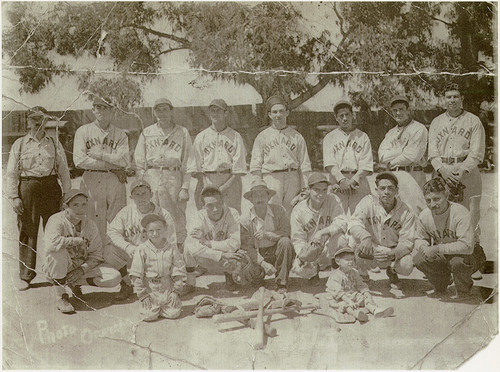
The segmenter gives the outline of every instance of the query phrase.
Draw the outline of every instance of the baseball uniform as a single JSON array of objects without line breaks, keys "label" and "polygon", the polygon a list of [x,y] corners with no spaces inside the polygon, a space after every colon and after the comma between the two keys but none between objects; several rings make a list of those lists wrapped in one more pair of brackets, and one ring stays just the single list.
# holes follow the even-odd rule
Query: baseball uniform
[{"label": "baseball uniform", "polygon": [[[415,248],[417,252],[414,258],[415,267],[424,273],[437,291],[444,291],[450,283],[452,273],[457,292],[468,292],[473,285],[471,276],[477,269],[473,254],[473,233],[470,213],[465,207],[457,203],[450,202],[448,210],[440,215],[433,215],[428,208],[422,211],[417,222]],[[438,245],[438,255],[430,259],[425,258],[422,252],[434,245]]]},{"label": "baseball uniform", "polygon": [[[234,209],[224,205],[224,211],[222,216],[219,221],[214,221],[210,220],[205,209],[199,210],[193,218],[185,243],[184,252],[184,257],[187,268],[194,268],[199,265],[215,273],[232,273],[236,271],[237,266],[235,260],[227,260],[222,258],[223,252],[236,252],[240,247],[240,232],[239,213]],[[210,241],[212,247],[210,248],[203,243],[205,241]],[[201,235],[201,239],[196,238],[194,235]]]},{"label": "baseball uniform", "polygon": [[[44,133],[43,137],[39,140],[30,133],[26,135],[16,140],[11,148],[7,165],[6,175],[7,179],[5,191],[7,197],[12,201],[17,198],[21,199],[24,210],[22,214],[17,216],[19,229],[19,259],[20,279],[29,283],[35,276],[37,244],[40,219],[41,216],[44,229],[49,217],[61,209],[62,201],[62,191],[66,192],[71,188],[71,182],[65,152],[60,142]],[[58,182],[58,178],[61,182],[62,190]]]},{"label": "baseball uniform", "polygon": [[[169,239],[163,248],[158,248],[149,240],[140,245],[135,252],[130,270],[130,275],[133,279],[134,285],[134,289],[141,302],[140,311],[141,318],[146,321],[151,321],[156,319],[161,316],[172,319],[180,317],[182,305],[178,295],[178,291],[182,290],[183,283],[186,279],[186,270],[184,261],[182,255],[179,251],[175,242],[170,243],[176,239],[169,233]],[[144,298],[149,298],[151,303],[151,307],[144,306]]]},{"label": "baseball uniform", "polygon": [[259,133],[254,142],[250,167],[250,172],[262,172],[262,177],[268,187],[277,192],[270,201],[270,203],[282,205],[287,211],[290,215],[292,207],[290,203],[293,199],[307,183],[306,177],[311,170],[311,166],[306,143],[302,135],[294,129],[288,126],[280,130],[271,126]]},{"label": "baseball uniform", "polygon": [[453,118],[446,112],[435,118],[432,122],[429,131],[429,142],[428,151],[429,159],[436,172],[444,165],[449,165],[460,168],[463,167],[466,171],[463,176],[461,182],[465,186],[463,202],[460,203],[471,210],[473,228],[476,234],[479,234],[479,227],[480,211],[479,206],[482,190],[481,176],[477,165],[483,161],[485,150],[485,133],[484,128],[479,118],[475,115],[464,110],[458,117]]},{"label": "baseball uniform", "polygon": [[[291,215],[291,238],[296,255],[292,271],[298,275],[307,279],[311,278],[317,274],[320,268],[323,268],[331,264],[331,260],[337,248],[337,239],[346,231],[347,225],[347,221],[342,204],[336,195],[328,194],[319,211],[310,208],[309,198],[299,202],[294,208]],[[320,247],[311,246],[311,240],[315,232],[327,227],[329,226],[330,237],[322,241]]]},{"label": "baseball uniform", "polygon": [[188,161],[192,148],[192,142],[188,130],[184,127],[176,125],[167,133],[161,128],[160,123],[146,127],[140,136],[135,150],[134,159],[141,176],[151,185],[154,196],[154,203],[166,209],[174,219],[176,224],[177,240],[182,244],[186,237],[186,209],[187,201],[179,201],[178,196],[181,189],[189,190],[190,176],[186,174]]},{"label": "baseball uniform", "polygon": [[338,127],[325,136],[323,142],[323,162],[325,168],[332,167],[330,172],[334,179],[333,184],[338,183],[342,178],[355,179],[358,183],[360,187],[351,194],[347,194],[337,193],[346,212],[353,213],[358,203],[362,198],[370,193],[370,188],[365,177],[359,177],[359,171],[373,172],[373,157],[371,144],[368,135],[356,128],[348,134]]},{"label": "baseball uniform", "polygon": [[[94,218],[101,234],[101,238],[104,242],[106,238],[107,225],[126,204],[126,187],[111,170],[122,170],[129,165],[129,151],[128,138],[125,131],[110,124],[107,130],[102,129],[96,121],[79,127],[75,133],[73,157],[75,166],[85,170],[80,188],[88,190],[89,196],[89,217]],[[102,159],[98,160],[88,156],[91,151],[102,152]]]},{"label": "baseball uniform", "polygon": [[[415,236],[416,217],[412,210],[403,202],[398,198],[396,198],[396,205],[391,211],[387,212],[382,205],[378,197],[373,195],[368,195],[360,201],[354,213],[349,221],[348,228],[349,233],[358,241],[370,237],[372,241],[374,252],[394,251],[395,255],[394,270],[398,273],[407,276],[413,271],[412,254]],[[366,271],[370,268],[372,261],[357,257],[356,262],[362,274],[367,275]],[[374,264],[381,268],[386,268],[391,265],[391,261],[378,261],[374,260]]]},{"label": "baseball uniform", "polygon": [[[224,201],[227,206],[235,209],[239,212],[241,211],[241,198],[242,190],[241,175],[246,174],[246,157],[247,153],[241,135],[233,129],[228,127],[218,132],[213,124],[201,132],[196,137],[193,144],[193,150],[187,166],[187,172],[191,174],[196,173],[203,173],[203,186],[212,185],[216,187],[220,187],[234,175],[237,177],[228,189],[222,191],[222,196]],[[198,186],[197,190],[201,194],[202,189]],[[200,198],[199,195],[194,198]]]}]

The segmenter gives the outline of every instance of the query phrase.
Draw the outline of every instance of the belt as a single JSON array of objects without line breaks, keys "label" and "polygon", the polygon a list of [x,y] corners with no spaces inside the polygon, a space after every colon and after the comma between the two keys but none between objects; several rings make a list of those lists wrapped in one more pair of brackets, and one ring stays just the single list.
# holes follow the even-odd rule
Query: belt
[{"label": "belt", "polygon": [[170,167],[156,166],[152,166],[148,165],[147,167],[148,171],[150,169],[156,169],[172,171],[180,171],[181,169],[181,167]]},{"label": "belt", "polygon": [[46,176],[39,177],[33,176],[21,176],[20,179],[21,181],[36,180],[40,181],[49,180],[56,178],[57,180],[57,175],[50,175]]},{"label": "belt", "polygon": [[404,170],[405,171],[422,171],[425,169],[421,166],[415,165],[414,166],[410,165],[406,166],[396,166],[392,168],[391,169],[391,170],[396,171]]},{"label": "belt", "polygon": [[229,174],[231,173],[231,169],[225,169],[227,170],[213,171],[203,171],[204,174]]},{"label": "belt", "polygon": [[442,156],[441,161],[446,164],[451,164],[463,162],[467,157],[468,156],[462,156],[460,157],[443,157]]},{"label": "belt", "polygon": [[274,170],[270,171],[270,173],[274,173],[289,172],[297,171],[299,169],[293,168],[289,168],[285,169],[279,170]]},{"label": "belt", "polygon": [[121,171],[121,169],[117,169],[101,170],[85,169],[85,172],[93,172],[104,173],[108,173],[116,171]]},{"label": "belt", "polygon": [[153,284],[161,284],[162,282],[162,278],[160,277],[155,277],[157,278],[152,278],[148,280]]},{"label": "belt", "polygon": [[351,174],[353,175],[357,173],[357,170],[351,171],[346,171],[342,170],[341,173],[343,174],[347,174],[351,175]]}]

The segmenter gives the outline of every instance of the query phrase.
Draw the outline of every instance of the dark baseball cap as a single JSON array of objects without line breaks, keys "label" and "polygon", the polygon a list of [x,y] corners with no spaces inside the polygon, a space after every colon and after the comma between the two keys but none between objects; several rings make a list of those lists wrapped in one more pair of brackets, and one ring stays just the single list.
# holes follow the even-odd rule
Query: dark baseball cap
[{"label": "dark baseball cap", "polygon": [[131,193],[137,188],[143,186],[145,186],[149,188],[150,191],[151,189],[151,187],[149,183],[142,179],[136,179],[131,185],[130,189],[130,193]]},{"label": "dark baseball cap", "polygon": [[160,98],[155,101],[153,108],[156,108],[157,106],[164,105],[169,105],[172,110],[173,108],[173,106],[170,100],[166,98]]},{"label": "dark baseball cap", "polygon": [[227,111],[228,107],[227,103],[222,99],[215,99],[210,103],[209,107],[214,106],[219,108],[225,111]]},{"label": "dark baseball cap", "polygon": [[376,183],[383,179],[387,179],[392,180],[396,187],[398,187],[398,180],[395,174],[391,172],[380,172],[376,177]]},{"label": "dark baseball cap", "polygon": [[348,107],[352,112],[352,105],[349,101],[345,100],[340,100],[334,105],[333,110],[336,115],[337,113],[337,111],[341,108]]},{"label": "dark baseball cap", "polygon": [[308,186],[310,187],[315,184],[322,182],[324,182],[328,184],[330,184],[330,183],[327,176],[320,172],[313,172],[309,177],[308,182]]},{"label": "dark baseball cap", "polygon": [[163,216],[162,216],[155,214],[149,214],[145,216],[144,216],[141,221],[141,224],[143,228],[147,228],[148,225],[153,222],[160,221],[166,224],[166,221]]},{"label": "dark baseball cap", "polygon": [[406,103],[408,107],[409,105],[409,101],[406,96],[402,95],[396,95],[391,99],[390,104],[391,108],[395,103]]},{"label": "dark baseball cap", "polygon": [[28,110],[28,118],[31,117],[43,117],[49,114],[48,113],[48,112],[44,107],[40,106],[36,106],[31,108]]},{"label": "dark baseball cap", "polygon": [[267,112],[270,112],[273,106],[279,104],[283,104],[286,108],[287,106],[286,102],[283,97],[276,95],[272,95],[274,96],[269,97],[267,101],[266,102],[266,108]]},{"label": "dark baseball cap", "polygon": [[64,203],[67,204],[74,198],[79,195],[81,195],[87,198],[88,200],[88,196],[86,192],[82,190],[78,189],[70,189],[64,196]]}]

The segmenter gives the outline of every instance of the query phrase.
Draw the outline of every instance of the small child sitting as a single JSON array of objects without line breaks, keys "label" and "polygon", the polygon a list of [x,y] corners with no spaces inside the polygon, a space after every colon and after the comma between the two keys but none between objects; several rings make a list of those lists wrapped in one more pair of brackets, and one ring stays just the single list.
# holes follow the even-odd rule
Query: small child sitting
[{"label": "small child sitting", "polygon": [[375,318],[380,318],[392,316],[395,310],[391,307],[387,308],[381,308],[376,305],[369,291],[368,285],[363,281],[358,271],[353,267],[354,261],[354,251],[349,245],[346,237],[341,237],[338,241],[338,249],[334,255],[334,259],[339,267],[332,270],[326,285],[328,293],[332,295],[334,301],[333,305],[339,312],[351,314],[357,319],[362,322],[368,321],[367,312],[374,314]]},{"label": "small child sitting", "polygon": [[182,290],[186,275],[185,263],[176,245],[169,242],[167,223],[163,217],[155,214],[148,214],[141,220],[141,224],[146,230],[148,240],[144,243],[139,245],[134,255],[129,273],[133,283],[135,291],[140,301],[140,314],[143,321],[152,321],[161,317],[174,319],[180,316],[182,306],[179,294]]}]

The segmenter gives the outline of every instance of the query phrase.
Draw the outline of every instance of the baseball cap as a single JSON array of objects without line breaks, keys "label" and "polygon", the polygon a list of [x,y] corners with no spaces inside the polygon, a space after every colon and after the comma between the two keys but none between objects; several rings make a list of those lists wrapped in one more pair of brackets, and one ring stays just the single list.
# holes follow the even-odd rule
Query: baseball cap
[{"label": "baseball cap", "polygon": [[141,221],[141,224],[143,228],[147,228],[147,227],[150,223],[158,221],[162,221],[165,225],[166,224],[166,220],[162,216],[155,214],[149,214],[145,216],[144,216]]},{"label": "baseball cap", "polygon": [[151,190],[151,187],[149,183],[142,179],[136,179],[131,185],[130,189],[130,193],[131,193],[137,188],[142,186],[146,186],[147,187]]},{"label": "baseball cap", "polygon": [[219,188],[214,186],[207,186],[203,188],[201,194],[200,194],[202,197],[206,195],[204,194],[217,194],[221,195],[221,192]]},{"label": "baseball cap", "polygon": [[222,99],[215,99],[210,103],[209,107],[214,106],[215,106],[225,111],[227,111],[228,107],[227,103]]},{"label": "baseball cap", "polygon": [[102,98],[98,96],[95,96],[93,100],[93,106],[100,105],[106,106],[108,107],[112,107],[111,102],[112,102],[110,98],[108,97],[104,97]]},{"label": "baseball cap", "polygon": [[344,235],[339,237],[337,244],[338,248],[336,252],[334,254],[334,258],[344,253],[353,253],[354,255],[354,250],[349,245],[349,238]]},{"label": "baseball cap", "polygon": [[266,109],[268,113],[275,104],[281,104],[287,107],[287,105],[283,97],[276,95],[272,95],[274,96],[269,97],[267,101],[266,102]]},{"label": "baseball cap", "polygon": [[402,102],[406,103],[409,107],[409,101],[406,96],[402,95],[397,95],[393,97],[390,102],[390,106],[392,107],[395,103]]},{"label": "baseball cap", "polygon": [[449,91],[457,91],[461,92],[461,88],[460,88],[459,84],[455,83],[449,83],[445,86],[444,93],[445,93]]},{"label": "baseball cap", "polygon": [[392,180],[396,187],[398,187],[398,180],[395,174],[391,172],[380,172],[376,177],[376,183],[383,179],[388,179]]},{"label": "baseball cap", "polygon": [[88,199],[88,195],[83,190],[77,189],[71,189],[65,194],[64,199],[64,203],[67,204],[75,197],[79,195],[83,195],[84,196]]},{"label": "baseball cap", "polygon": [[243,195],[245,199],[250,200],[252,194],[256,191],[263,190],[268,192],[268,193],[271,197],[277,193],[273,190],[268,188],[264,180],[257,178],[252,181],[251,187],[249,191],[248,191]]},{"label": "baseball cap", "polygon": [[48,114],[48,112],[44,107],[40,106],[36,106],[34,107],[29,109],[28,112],[28,118],[31,117],[42,117]]},{"label": "baseball cap", "polygon": [[310,176],[308,180],[308,186],[310,187],[315,184],[317,183],[324,182],[328,184],[330,184],[329,180],[328,180],[327,176],[322,173],[318,172],[313,172]]},{"label": "baseball cap", "polygon": [[156,108],[157,106],[165,104],[170,106],[171,109],[173,109],[173,106],[170,100],[166,98],[160,98],[155,101],[153,108]]},{"label": "baseball cap", "polygon": [[349,101],[345,100],[340,100],[334,105],[333,110],[335,114],[336,114],[339,109],[344,107],[348,107],[352,112],[352,105]]}]

